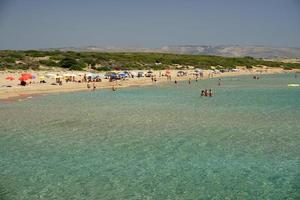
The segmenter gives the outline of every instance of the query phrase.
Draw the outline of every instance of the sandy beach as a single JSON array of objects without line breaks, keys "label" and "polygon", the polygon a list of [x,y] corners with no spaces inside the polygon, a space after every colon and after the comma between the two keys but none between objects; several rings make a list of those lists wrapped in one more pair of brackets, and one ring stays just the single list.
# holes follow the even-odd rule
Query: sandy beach
[{"label": "sandy beach", "polygon": [[[38,78],[31,80],[26,81],[31,83],[24,86],[18,85],[21,83],[18,79],[22,73],[31,73],[37,77],[44,76],[49,73],[62,75],[69,72],[57,71],[50,72],[48,71],[4,71],[0,73],[0,100],[15,100],[34,95],[66,92],[85,91],[92,90],[87,88],[87,83],[85,82],[77,83],[79,82],[65,82],[64,80],[62,85],[52,85],[50,84],[55,83],[55,79],[45,77],[46,83],[40,83]],[[133,78],[127,78],[124,80],[120,80],[111,82],[110,83],[108,79],[104,79],[100,82],[95,82],[96,89],[110,88],[114,87],[118,88],[149,85],[156,84],[164,83],[169,81],[166,76],[159,76],[159,74],[163,74],[166,71],[153,71],[154,74],[158,82],[154,83],[149,77]],[[246,75],[267,74],[282,73],[287,72],[280,68],[264,68],[266,69],[258,68],[249,69],[243,68],[239,68],[239,71],[235,72],[228,72],[216,74],[213,74],[213,78],[218,77],[235,76]],[[186,76],[178,77],[177,74],[178,70],[170,70],[171,80],[172,81],[190,80],[188,79],[194,80],[193,70],[183,70],[189,74]],[[86,72],[72,71],[72,75],[73,74],[77,75],[75,79],[77,81],[82,79],[82,76],[78,75]],[[212,70],[204,70],[204,77],[201,79],[207,79]],[[13,80],[7,80],[6,78],[10,76],[15,78]]]}]

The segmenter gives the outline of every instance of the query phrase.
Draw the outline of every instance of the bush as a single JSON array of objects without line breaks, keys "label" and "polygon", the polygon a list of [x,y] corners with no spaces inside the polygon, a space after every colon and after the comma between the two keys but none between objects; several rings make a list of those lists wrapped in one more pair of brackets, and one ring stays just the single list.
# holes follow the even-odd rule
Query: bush
[{"label": "bush", "polygon": [[16,69],[27,70],[30,68],[26,65],[21,65],[19,66],[15,66]]},{"label": "bush", "polygon": [[292,68],[290,67],[285,67],[282,69],[287,70],[292,70]]},{"label": "bush", "polygon": [[111,71],[112,70],[111,67],[107,66],[102,66],[104,67],[98,67],[97,70],[100,71]]},{"label": "bush", "polygon": [[16,59],[11,57],[10,57],[3,58],[3,61],[9,63],[15,63],[16,61]]},{"label": "bush", "polygon": [[59,66],[58,63],[54,62],[56,61],[50,60],[43,60],[39,61],[40,64],[53,67],[58,66]]},{"label": "bush", "polygon": [[74,70],[81,70],[85,67],[84,63],[79,62],[76,60],[72,58],[66,58],[62,59],[59,63],[59,66],[63,68],[68,68]]}]

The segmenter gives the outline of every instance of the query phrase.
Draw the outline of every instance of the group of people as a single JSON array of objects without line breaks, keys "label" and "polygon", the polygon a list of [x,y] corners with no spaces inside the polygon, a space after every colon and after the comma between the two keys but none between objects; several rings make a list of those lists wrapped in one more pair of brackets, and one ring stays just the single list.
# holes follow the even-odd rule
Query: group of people
[{"label": "group of people", "polygon": [[[93,81],[92,87],[92,91],[95,91],[96,89],[95,81],[94,83]],[[87,88],[90,89],[91,87],[91,85],[89,81],[87,84]]]},{"label": "group of people", "polygon": [[206,90],[202,90],[201,93],[201,98],[203,96],[208,97],[212,97],[213,95],[212,91],[210,88],[209,90],[205,89]]},{"label": "group of people", "polygon": [[153,82],[157,82],[157,80],[155,76],[151,76],[151,81]]}]

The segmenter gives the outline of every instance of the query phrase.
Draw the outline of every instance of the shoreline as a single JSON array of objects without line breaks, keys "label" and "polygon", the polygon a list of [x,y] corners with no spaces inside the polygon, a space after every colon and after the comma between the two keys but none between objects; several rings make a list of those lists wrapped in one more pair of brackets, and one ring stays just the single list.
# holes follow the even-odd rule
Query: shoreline
[{"label": "shoreline", "polygon": [[[0,102],[8,102],[21,101],[25,99],[32,98],[32,96],[36,96],[45,95],[56,93],[78,92],[88,91],[92,89],[87,89],[86,83],[77,83],[75,82],[65,83],[61,86],[57,85],[34,83],[27,86],[18,86],[15,81],[15,86],[7,88],[1,88],[0,93]],[[153,85],[177,81],[186,81],[190,79],[195,80],[194,76],[190,74],[191,72],[189,70],[189,75],[181,77],[177,77],[176,74],[178,70],[171,70],[172,80],[167,80],[166,76],[157,77],[157,82],[152,82],[150,78],[143,77],[141,78],[129,78],[125,80],[121,80],[110,82],[106,79],[101,82],[95,82],[96,90],[103,89],[108,89],[114,86],[117,88],[138,87]],[[242,69],[238,72],[227,72],[218,74],[214,74],[213,78],[232,77],[244,75],[251,75],[274,74],[284,73],[289,72],[279,68],[270,68],[262,72],[262,71]],[[198,78],[199,81],[208,79],[209,70],[204,70],[204,74],[203,78]],[[158,70],[154,72],[157,74]],[[5,79],[3,75],[2,79]]]}]

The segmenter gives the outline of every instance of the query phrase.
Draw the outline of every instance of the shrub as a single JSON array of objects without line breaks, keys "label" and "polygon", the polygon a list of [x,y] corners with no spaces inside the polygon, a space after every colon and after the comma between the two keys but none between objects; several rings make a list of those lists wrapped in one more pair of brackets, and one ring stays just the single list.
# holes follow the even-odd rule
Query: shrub
[{"label": "shrub", "polygon": [[2,59],[4,60],[2,61],[9,63],[15,63],[16,59],[11,57],[7,57]]},{"label": "shrub", "polygon": [[290,67],[285,67],[282,69],[287,70],[292,70],[292,68]]},{"label": "shrub", "polygon": [[111,67],[107,66],[102,66],[104,67],[98,67],[97,70],[100,71],[111,71],[112,70]]},{"label": "shrub", "polygon": [[85,67],[84,63],[80,62],[79,62],[76,60],[72,58],[65,58],[63,59],[59,62],[59,66],[63,68],[68,68],[74,70],[81,70]]},{"label": "shrub", "polygon": [[40,64],[53,67],[58,66],[59,66],[58,63],[54,62],[56,61],[50,60],[43,60],[39,61]]}]

